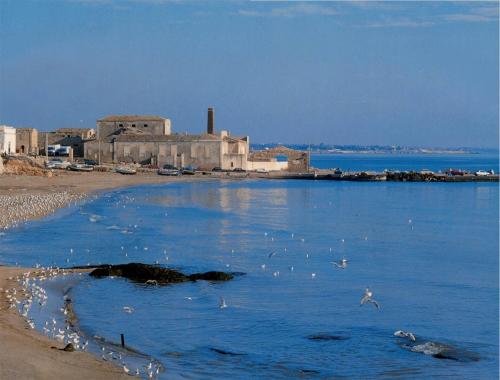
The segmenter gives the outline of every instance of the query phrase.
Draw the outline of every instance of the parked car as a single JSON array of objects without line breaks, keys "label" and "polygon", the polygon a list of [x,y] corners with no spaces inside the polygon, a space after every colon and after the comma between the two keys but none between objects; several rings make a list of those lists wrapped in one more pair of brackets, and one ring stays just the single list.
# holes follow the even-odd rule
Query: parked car
[{"label": "parked car", "polygon": [[263,168],[259,168],[254,171],[257,173],[269,173],[269,171]]},{"label": "parked car", "polygon": [[476,174],[474,175],[479,176],[486,176],[490,175],[490,172],[484,171],[485,170],[480,170],[474,173]]},{"label": "parked car", "polygon": [[446,174],[453,176],[462,176],[466,173],[465,172],[459,169],[452,169],[450,168],[447,172],[446,170]]},{"label": "parked car", "polygon": [[71,163],[58,158],[55,158],[50,160],[46,163],[46,167],[50,169],[67,169],[71,164]]},{"label": "parked car", "polygon": [[95,166],[98,165],[97,161],[90,159],[84,159],[84,164],[87,165]]},{"label": "parked car", "polygon": [[197,169],[191,166],[187,166],[187,167],[182,168],[182,174],[185,175],[194,175]]},{"label": "parked car", "polygon": [[241,168],[235,168],[234,167],[233,172],[245,172],[247,171]]},{"label": "parked car", "polygon": [[223,171],[221,167],[214,167],[212,170],[212,172],[221,172]]}]

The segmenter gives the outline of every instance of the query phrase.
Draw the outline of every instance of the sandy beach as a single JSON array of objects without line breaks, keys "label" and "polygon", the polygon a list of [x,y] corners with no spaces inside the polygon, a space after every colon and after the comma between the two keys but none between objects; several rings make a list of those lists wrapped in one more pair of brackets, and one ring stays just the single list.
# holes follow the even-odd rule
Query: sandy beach
[{"label": "sandy beach", "polygon": [[[101,379],[128,378],[121,369],[109,363],[99,360],[88,352],[67,352],[51,348],[55,346],[62,348],[61,344],[31,329],[15,309],[10,309],[5,290],[16,286],[16,281],[8,278],[19,275],[29,269],[24,269],[0,266],[0,379]],[[164,177],[151,173],[143,173],[133,176],[124,176],[119,174],[95,172],[91,173],[61,172],[52,177],[17,175],[0,175],[0,208],[3,218],[0,218],[0,228],[6,228],[18,222],[43,217],[68,204],[98,191],[143,184],[154,184],[186,180],[181,177]],[[33,203],[42,203],[42,207],[33,207]]]},{"label": "sandy beach", "polygon": [[58,171],[53,177],[18,175],[0,175],[0,225],[0,229],[9,227],[24,221],[40,218],[49,214],[58,209],[98,191],[143,184],[154,184],[197,179],[203,179],[199,177],[175,177],[159,176],[155,173],[138,173],[137,175],[129,176],[108,172],[101,172],[81,173],[66,171]]},{"label": "sandy beach", "polygon": [[0,302],[0,379],[120,379],[128,378],[121,369],[107,362],[101,361],[89,353],[79,351],[67,352],[50,347],[63,348],[62,344],[50,339],[31,329],[14,308],[10,308],[5,295],[5,290],[17,286],[17,281],[9,279],[29,270],[25,269],[6,267],[0,266],[0,287],[1,291]]}]

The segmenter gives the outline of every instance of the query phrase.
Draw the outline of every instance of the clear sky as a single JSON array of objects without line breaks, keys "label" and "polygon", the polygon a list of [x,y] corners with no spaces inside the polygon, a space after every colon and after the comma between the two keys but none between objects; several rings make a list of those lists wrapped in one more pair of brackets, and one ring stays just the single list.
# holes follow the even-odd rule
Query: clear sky
[{"label": "clear sky", "polygon": [[215,106],[216,129],[228,129],[235,135],[250,135],[252,142],[359,144],[498,147],[499,93],[498,2],[335,2],[128,0],[0,0],[0,123],[46,130],[61,127],[94,127],[96,119],[109,114],[155,114],[170,118],[175,132],[199,133],[206,128],[206,108]]}]

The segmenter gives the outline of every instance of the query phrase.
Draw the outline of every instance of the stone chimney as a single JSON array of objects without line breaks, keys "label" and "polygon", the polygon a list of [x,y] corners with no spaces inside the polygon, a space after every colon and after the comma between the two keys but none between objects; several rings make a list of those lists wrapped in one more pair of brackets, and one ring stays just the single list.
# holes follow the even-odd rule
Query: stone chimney
[{"label": "stone chimney", "polygon": [[208,110],[207,129],[207,133],[210,134],[214,134],[214,109],[211,107],[209,107]]}]

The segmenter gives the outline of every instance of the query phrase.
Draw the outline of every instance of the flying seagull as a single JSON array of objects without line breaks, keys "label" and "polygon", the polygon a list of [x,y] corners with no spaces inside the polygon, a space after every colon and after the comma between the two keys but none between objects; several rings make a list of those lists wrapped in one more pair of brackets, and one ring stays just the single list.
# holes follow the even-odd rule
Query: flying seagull
[{"label": "flying seagull", "polygon": [[360,306],[364,305],[366,303],[372,303],[378,310],[380,307],[378,303],[378,302],[372,299],[373,293],[369,288],[366,288],[365,291],[364,295],[360,302]]}]

